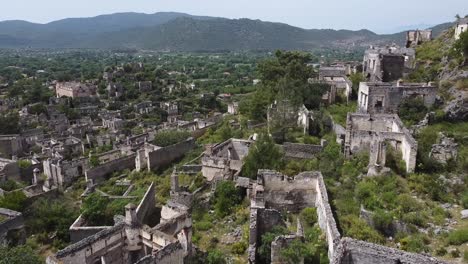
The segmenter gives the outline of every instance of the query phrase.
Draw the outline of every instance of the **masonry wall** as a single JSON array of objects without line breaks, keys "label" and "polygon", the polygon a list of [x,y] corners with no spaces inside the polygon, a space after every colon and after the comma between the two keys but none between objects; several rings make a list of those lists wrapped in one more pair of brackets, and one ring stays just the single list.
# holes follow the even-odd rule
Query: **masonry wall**
[{"label": "masonry wall", "polygon": [[265,208],[272,208],[281,211],[285,210],[296,213],[307,207],[315,207],[317,193],[316,192],[317,178],[306,174],[300,174],[292,178],[283,175],[273,171],[262,171],[260,175],[263,179],[265,192],[264,191]]},{"label": "masonry wall", "polygon": [[24,226],[24,219],[22,214],[14,211],[2,208],[0,208],[0,215],[7,216],[8,218],[0,223],[0,244],[4,243],[6,238],[7,238],[7,235],[10,230],[18,230],[23,228]]},{"label": "masonry wall", "polygon": [[23,149],[22,142],[20,135],[0,135],[0,157],[8,159],[11,159],[13,155],[17,156],[21,154],[22,154]]},{"label": "masonry wall", "polygon": [[106,179],[105,177],[115,172],[120,171],[127,169],[131,170],[135,168],[135,160],[136,154],[132,154],[127,156],[120,158],[90,169],[85,172],[86,180],[92,179],[95,183],[104,181]]},{"label": "masonry wall", "polygon": [[145,222],[145,220],[146,216],[152,213],[154,209],[156,203],[155,198],[155,193],[154,184],[153,182],[147,190],[143,198],[138,206],[136,210],[137,217],[138,219],[141,223]]},{"label": "masonry wall", "polygon": [[292,143],[283,143],[285,144],[279,146],[283,149],[286,158],[299,159],[310,159],[314,157],[318,154],[323,150],[323,146],[319,145],[302,144]]},{"label": "masonry wall", "polygon": [[169,165],[176,160],[182,158],[186,153],[195,148],[195,142],[194,138],[190,138],[184,141],[170,146],[158,149],[154,151],[148,153],[148,168],[153,170],[157,170],[164,167]]}]

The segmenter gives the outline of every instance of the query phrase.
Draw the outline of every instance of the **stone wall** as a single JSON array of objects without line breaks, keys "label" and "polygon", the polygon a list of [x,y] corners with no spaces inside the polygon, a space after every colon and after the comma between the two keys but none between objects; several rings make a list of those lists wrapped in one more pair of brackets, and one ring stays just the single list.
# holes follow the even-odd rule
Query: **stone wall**
[{"label": "stone wall", "polygon": [[387,143],[392,145],[396,150],[401,152],[403,161],[405,161],[407,172],[413,172],[416,165],[417,143],[409,131],[403,124],[397,115],[381,114],[373,114],[375,115],[352,113],[348,113],[345,143],[345,155],[349,157],[362,151],[369,152],[370,156],[369,166],[385,166],[385,146]]},{"label": "stone wall", "polygon": [[20,135],[0,135],[0,157],[8,159],[11,159],[13,155],[14,156],[19,156],[23,153],[23,148],[22,139]]},{"label": "stone wall", "polygon": [[330,261],[331,264],[372,264],[376,263],[383,264],[394,264],[398,263],[405,264],[441,264],[448,263],[426,255],[412,253],[392,248],[356,240],[349,238],[343,238],[341,241],[336,253]]},{"label": "stone wall", "polygon": [[148,169],[157,170],[167,166],[178,159],[182,158],[186,153],[195,148],[195,142],[194,138],[190,138],[184,141],[173,145],[158,149],[148,153],[148,160],[147,158],[148,165]]},{"label": "stone wall", "polygon": [[321,145],[300,144],[294,143],[285,143],[282,145],[280,145],[283,151],[286,158],[297,159],[311,159],[313,158],[323,150],[323,146]]},{"label": "stone wall", "polygon": [[86,180],[92,180],[96,183],[100,182],[105,180],[105,177],[115,172],[120,171],[127,169],[131,170],[135,168],[135,160],[136,154],[132,154],[127,156],[120,158],[90,169],[85,172]]},{"label": "stone wall", "polygon": [[103,257],[107,263],[124,264],[128,263],[128,251],[124,250],[126,234],[125,229],[125,223],[122,222],[112,227],[99,232],[92,236],[86,238],[61,250],[54,256],[47,259],[46,263],[51,264],[67,263],[71,264],[94,263]]},{"label": "stone wall", "polygon": [[64,160],[55,160],[49,159],[43,161],[44,174],[49,178],[53,180],[54,185],[61,187],[65,187],[71,184],[75,180],[79,177],[83,175],[84,170],[87,168],[88,160],[85,158],[79,159],[70,161]]},{"label": "stone wall", "polygon": [[72,243],[76,243],[86,238],[94,235],[98,233],[103,230],[111,228],[113,226],[83,226],[84,222],[82,215],[80,215],[70,227],[69,229],[70,237],[70,242]]},{"label": "stone wall", "polygon": [[18,212],[11,210],[3,208],[0,208],[0,216],[5,217],[7,219],[1,222],[0,223],[0,245],[8,243],[8,235],[9,231],[14,230],[22,230],[24,226],[24,219],[22,214]]},{"label": "stone wall", "polygon": [[296,213],[307,207],[315,207],[316,197],[317,175],[302,173],[294,177],[289,177],[275,171],[260,170],[258,176],[263,183],[264,189],[265,208],[272,208],[281,211],[285,210],[287,211]]},{"label": "stone wall", "polygon": [[154,211],[156,202],[155,199],[155,193],[154,184],[153,182],[147,190],[144,196],[138,206],[136,210],[138,220],[142,223],[146,221],[145,220],[146,216],[150,215]]}]

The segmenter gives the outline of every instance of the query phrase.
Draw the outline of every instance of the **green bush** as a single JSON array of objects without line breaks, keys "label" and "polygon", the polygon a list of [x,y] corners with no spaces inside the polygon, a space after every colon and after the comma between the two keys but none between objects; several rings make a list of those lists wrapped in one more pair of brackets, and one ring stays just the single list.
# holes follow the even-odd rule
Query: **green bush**
[{"label": "green bush", "polygon": [[449,233],[448,238],[448,243],[451,245],[460,245],[464,243],[468,242],[468,228],[464,228],[464,229],[455,230]]},{"label": "green bush", "polygon": [[437,248],[435,252],[436,255],[439,256],[443,256],[447,254],[448,253],[446,247],[442,246],[438,248]]},{"label": "green bush", "polygon": [[465,250],[463,254],[463,260],[466,262],[468,262],[468,250]]},{"label": "green bush", "polygon": [[309,227],[314,225],[317,221],[317,209],[315,208],[306,208],[302,210],[300,214],[300,217],[304,225],[309,226]]},{"label": "green bush", "polygon": [[240,190],[236,188],[234,183],[231,181],[224,181],[217,184],[216,189],[214,194],[214,198],[215,204],[214,203],[215,211],[216,215],[221,218],[226,216],[232,213],[233,208],[241,202],[242,198],[240,194]]},{"label": "green bush", "polygon": [[18,167],[24,169],[28,168],[33,165],[32,164],[29,160],[20,160],[16,163],[18,163]]},{"label": "green bush", "polygon": [[468,192],[466,192],[462,195],[461,202],[462,206],[466,209],[468,209]]},{"label": "green bush", "polygon": [[212,250],[208,251],[206,262],[208,264],[225,264],[226,262],[224,254],[220,251],[215,249],[216,250]]},{"label": "green bush", "polygon": [[378,210],[374,212],[372,219],[374,223],[375,227],[380,233],[385,234],[389,231],[392,225],[393,220],[393,216],[389,213],[383,210]]},{"label": "green bush", "polygon": [[205,231],[210,230],[213,226],[214,225],[210,222],[206,221],[200,221],[202,222],[198,222],[194,223],[194,225],[195,229],[201,231]]},{"label": "green bush", "polygon": [[426,236],[418,234],[419,235],[408,236],[400,240],[401,248],[403,250],[411,252],[419,253],[428,252],[430,248],[426,245],[430,243],[429,239]]},{"label": "green bush", "polygon": [[428,108],[426,107],[422,98],[413,98],[409,97],[409,98],[404,99],[399,106],[398,114],[402,121],[404,121],[406,125],[413,125],[415,124],[424,118],[428,111]]},{"label": "green bush", "polygon": [[250,148],[249,153],[244,159],[244,165],[242,170],[242,174],[244,177],[248,177],[252,179],[256,179],[258,170],[261,169],[273,169],[280,170],[283,166],[283,154],[280,148],[275,144],[270,136],[266,133],[261,133],[258,139],[252,147]]},{"label": "green bush", "polygon": [[374,243],[382,243],[385,241],[384,237],[366,223],[365,221],[354,215],[348,215],[341,218],[340,221],[345,236],[351,237],[360,240],[362,240]]},{"label": "green bush", "polygon": [[2,245],[0,247],[0,263],[5,264],[37,264],[45,262],[34,252],[34,250],[27,246],[9,247]]},{"label": "green bush", "polygon": [[167,130],[169,131],[164,131],[160,132],[155,135],[155,139],[153,140],[153,144],[158,145],[156,146],[164,147],[172,145],[180,142],[185,140],[190,137],[191,133],[187,131],[175,130]]},{"label": "green bush", "polygon": [[0,198],[0,208],[6,208],[11,210],[18,211],[22,212],[25,209],[27,197],[26,196],[22,191],[13,191],[15,192],[5,193],[3,197]]},{"label": "green bush", "polygon": [[239,255],[243,255],[247,248],[247,243],[242,241],[241,242],[237,242],[233,244],[232,243],[231,249],[232,253]]}]

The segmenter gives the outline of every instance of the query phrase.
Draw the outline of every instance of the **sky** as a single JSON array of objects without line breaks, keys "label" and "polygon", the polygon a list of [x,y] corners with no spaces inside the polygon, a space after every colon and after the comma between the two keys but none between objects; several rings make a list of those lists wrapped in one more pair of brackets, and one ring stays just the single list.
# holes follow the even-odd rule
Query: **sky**
[{"label": "sky", "polygon": [[453,20],[456,14],[464,15],[468,13],[468,0],[326,0],[202,0],[0,0],[0,21],[7,20],[25,20],[38,23],[44,23],[70,17],[87,17],[120,12],[131,12],[152,13],[166,11],[182,12],[196,15],[213,16],[231,18],[247,18],[286,23],[291,25],[309,29],[316,28],[348,29],[355,30],[366,28],[378,33],[389,33],[406,30],[408,26],[415,27],[422,27],[435,25]]}]

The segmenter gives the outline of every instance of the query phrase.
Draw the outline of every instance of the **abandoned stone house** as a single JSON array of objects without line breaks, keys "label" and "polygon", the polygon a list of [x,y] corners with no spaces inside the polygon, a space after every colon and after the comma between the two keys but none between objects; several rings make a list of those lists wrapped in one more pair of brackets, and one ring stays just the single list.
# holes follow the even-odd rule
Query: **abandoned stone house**
[{"label": "abandoned stone house", "polygon": [[56,96],[59,97],[68,97],[72,98],[89,97],[95,96],[96,94],[97,87],[94,85],[86,83],[74,82],[58,82],[56,85]]},{"label": "abandoned stone house", "polygon": [[455,31],[455,35],[454,36],[457,41],[459,39],[461,34],[466,31],[468,30],[468,17],[463,17],[465,18],[460,18],[456,23]]},{"label": "abandoned stone house", "polygon": [[110,130],[114,132],[121,130],[124,126],[126,121],[120,118],[114,117],[106,118],[108,117],[102,117],[102,125],[104,128],[108,128]]},{"label": "abandoned stone house", "polygon": [[416,166],[416,159],[418,144],[396,114],[374,114],[348,113],[346,127],[346,131],[344,151],[346,157],[350,157],[360,152],[364,151],[369,153],[369,175],[373,175],[377,171],[385,166],[387,148],[391,147],[401,154],[402,159],[405,163],[407,172],[413,172]]},{"label": "abandoned stone house", "polygon": [[0,182],[2,182],[9,179],[19,179],[20,177],[20,169],[19,169],[17,161],[15,160],[0,158]]},{"label": "abandoned stone house", "polygon": [[437,87],[430,83],[404,83],[400,81],[394,83],[372,82],[361,82],[359,87],[358,98],[358,106],[360,111],[373,114],[376,113],[397,113],[400,103],[407,98],[421,98],[426,106],[429,107],[435,103],[437,94]]},{"label": "abandoned stone house", "polygon": [[22,213],[11,210],[4,208],[0,208],[0,245],[7,245],[11,242],[15,243],[20,242],[26,242],[24,241],[14,241],[12,240],[25,239],[24,223],[24,219]]},{"label": "abandoned stone house", "polygon": [[122,84],[118,83],[110,82],[109,83],[106,88],[107,93],[108,97],[113,98],[118,98],[122,96],[124,92],[124,88]]},{"label": "abandoned stone house", "polygon": [[[331,264],[376,263],[390,264],[401,263],[418,263],[441,264],[447,263],[430,256],[412,253],[392,248],[345,237],[341,237],[329,203],[327,192],[323,177],[320,172],[304,172],[291,178],[276,171],[264,170],[259,170],[257,181],[250,185],[251,190],[250,199],[251,204],[250,211],[248,259],[251,264],[257,263],[257,249],[261,244],[261,236],[276,226],[286,226],[281,212],[286,211],[296,213],[307,207],[313,207],[317,209],[318,223],[326,240],[328,248],[328,256]],[[273,264],[283,264],[290,263],[282,258],[281,250],[297,239],[303,239],[302,225],[298,222],[296,234],[277,236],[271,244],[271,259]]]},{"label": "abandoned stone house", "polygon": [[239,104],[238,102],[232,102],[228,104],[228,113],[234,115],[238,114]]},{"label": "abandoned stone house", "polygon": [[135,111],[140,114],[147,114],[153,111],[155,108],[152,101],[142,101],[144,102],[136,103],[134,106]]},{"label": "abandoned stone house", "polygon": [[85,170],[89,167],[87,158],[83,158],[72,160],[65,160],[54,158],[50,158],[43,161],[43,167],[45,176],[46,174],[47,180],[45,180],[50,182],[52,186],[56,186],[61,189],[69,185],[74,182],[78,178],[84,175]]},{"label": "abandoned stone house", "polygon": [[160,104],[160,108],[166,112],[168,116],[167,117],[167,121],[169,124],[176,123],[178,120],[179,111],[178,110],[178,103],[176,102],[161,102]]},{"label": "abandoned stone house", "polygon": [[5,159],[10,159],[14,156],[19,157],[17,156],[22,156],[23,152],[23,141],[22,137],[18,134],[13,134],[15,135],[0,135],[0,157],[7,158]]},{"label": "abandoned stone house", "polygon": [[[261,244],[261,236],[272,229],[276,225],[281,225],[285,226],[281,213],[285,211],[297,213],[305,208],[310,207],[317,208],[318,222],[323,233],[325,234],[328,246],[328,253],[330,260],[334,254],[335,248],[341,238],[338,230],[328,200],[328,196],[321,172],[304,172],[294,177],[289,177],[275,171],[265,170],[259,170],[258,175],[257,182],[253,184],[251,194],[250,232],[248,253],[249,255],[249,263],[256,263],[257,255],[257,249]],[[279,256],[280,247],[276,243],[272,248],[271,256],[275,263],[284,263]]]},{"label": "abandoned stone house", "polygon": [[409,70],[414,68],[415,56],[415,50],[411,48],[403,48],[392,46],[393,47],[378,48],[372,47],[365,51],[363,63],[363,74],[369,81],[376,82],[387,82],[396,81],[404,76]]},{"label": "abandoned stone house", "polygon": [[406,48],[414,48],[421,44],[429,41],[432,40],[432,31],[433,30],[430,29],[426,30],[415,30],[407,31],[406,34]]},{"label": "abandoned stone house", "polygon": [[253,142],[249,140],[235,139],[230,139],[226,141],[215,145],[209,146],[207,148],[203,154],[202,159],[202,174],[209,182],[227,179],[231,180],[240,173],[243,165],[243,159],[248,155],[249,149]]},{"label": "abandoned stone house", "polygon": [[[346,73],[346,67],[342,66],[331,66],[329,67],[320,67],[319,72],[319,81],[323,81],[329,84],[329,85],[333,86],[331,94],[334,94],[336,97],[336,94],[345,96],[348,99],[352,92],[352,82],[347,78]],[[334,98],[330,98],[332,104],[335,100]]]},{"label": "abandoned stone house", "polygon": [[152,82],[150,81],[141,81],[136,83],[136,87],[140,90],[139,91],[144,93],[145,92],[150,92],[152,89]]},{"label": "abandoned stone house", "polygon": [[189,212],[182,212],[154,226],[149,223],[149,219],[153,219],[155,211],[155,192],[152,184],[137,207],[131,203],[125,207],[125,217],[115,217],[116,222],[114,226],[106,228],[73,244],[58,252],[56,255],[48,257],[46,263],[50,264],[69,263],[87,263],[91,264],[106,263],[124,264],[139,263],[162,263],[166,264],[175,263],[184,263],[185,259],[189,258],[192,252],[192,244],[191,240],[192,232],[192,220]]}]

